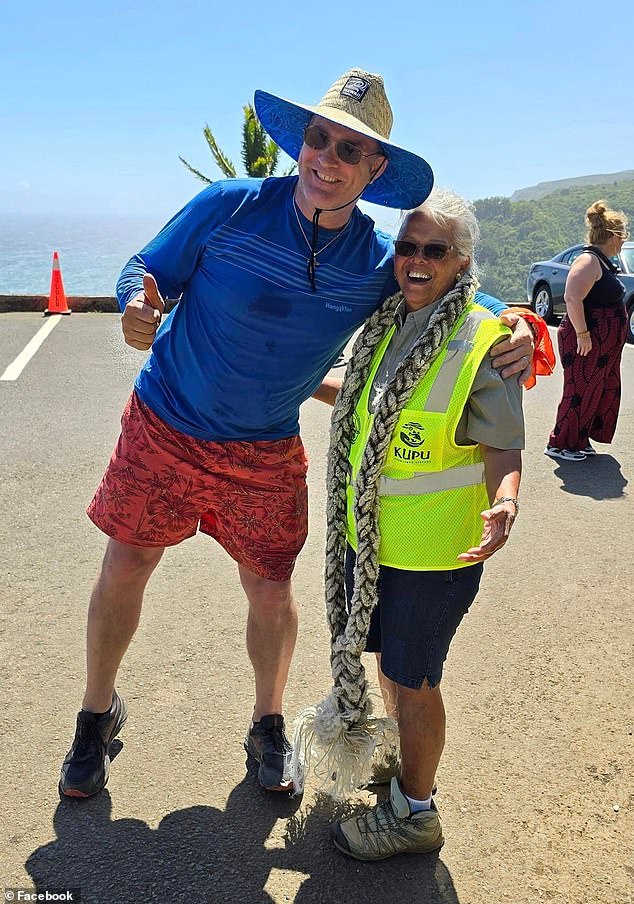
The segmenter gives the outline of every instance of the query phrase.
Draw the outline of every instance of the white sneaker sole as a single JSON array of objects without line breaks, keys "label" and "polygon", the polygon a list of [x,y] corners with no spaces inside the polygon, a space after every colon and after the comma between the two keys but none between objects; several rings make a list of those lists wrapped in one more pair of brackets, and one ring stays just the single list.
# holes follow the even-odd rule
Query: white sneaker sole
[{"label": "white sneaker sole", "polygon": [[584,453],[573,453],[566,450],[559,450],[546,448],[544,451],[545,455],[553,459],[558,459],[566,461],[577,462],[584,461],[588,456]]}]

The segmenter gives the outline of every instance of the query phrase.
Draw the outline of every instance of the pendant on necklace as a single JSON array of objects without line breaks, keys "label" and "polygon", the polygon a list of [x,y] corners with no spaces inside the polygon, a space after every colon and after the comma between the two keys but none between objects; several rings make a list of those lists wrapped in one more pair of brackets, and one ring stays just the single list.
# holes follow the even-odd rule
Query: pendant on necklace
[{"label": "pendant on necklace", "polygon": [[[320,265],[320,263],[316,260],[315,259],[314,266],[316,268],[318,268]],[[308,264],[308,261],[307,262]]]}]

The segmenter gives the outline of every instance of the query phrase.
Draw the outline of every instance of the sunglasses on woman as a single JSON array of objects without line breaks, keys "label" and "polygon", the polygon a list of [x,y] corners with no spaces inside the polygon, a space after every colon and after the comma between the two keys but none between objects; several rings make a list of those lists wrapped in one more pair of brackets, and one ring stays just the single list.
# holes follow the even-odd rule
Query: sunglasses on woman
[{"label": "sunglasses on woman", "polygon": [[415,255],[430,260],[443,260],[448,252],[452,250],[454,246],[439,242],[431,242],[421,245],[405,240],[396,240],[394,244],[396,254],[405,257],[411,257]]},{"label": "sunglasses on woman", "polygon": [[308,126],[303,133],[303,137],[304,143],[314,150],[324,150],[334,141],[337,157],[343,162],[350,165],[356,165],[360,162],[362,158],[382,155],[381,151],[370,154],[363,153],[357,145],[345,140],[336,140],[319,128],[315,126]]}]

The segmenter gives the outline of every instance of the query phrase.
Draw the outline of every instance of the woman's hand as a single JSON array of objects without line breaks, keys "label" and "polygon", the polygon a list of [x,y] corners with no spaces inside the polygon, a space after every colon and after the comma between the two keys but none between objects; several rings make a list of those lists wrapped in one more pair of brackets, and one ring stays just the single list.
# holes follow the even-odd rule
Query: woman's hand
[{"label": "woman's hand", "polygon": [[589,331],[587,335],[581,334],[577,334],[577,355],[584,356],[588,355],[592,348],[592,340]]},{"label": "woman's hand", "polygon": [[506,543],[518,511],[517,497],[519,490],[521,470],[521,450],[501,450],[480,443],[484,464],[488,498],[495,500],[488,509],[480,513],[484,523],[480,544],[457,556],[460,561],[474,563],[487,559]]},{"label": "woman's hand", "polygon": [[480,546],[472,548],[457,557],[460,561],[474,563],[485,560],[491,556],[506,543],[516,516],[516,504],[510,500],[496,504],[481,513],[484,524]]}]

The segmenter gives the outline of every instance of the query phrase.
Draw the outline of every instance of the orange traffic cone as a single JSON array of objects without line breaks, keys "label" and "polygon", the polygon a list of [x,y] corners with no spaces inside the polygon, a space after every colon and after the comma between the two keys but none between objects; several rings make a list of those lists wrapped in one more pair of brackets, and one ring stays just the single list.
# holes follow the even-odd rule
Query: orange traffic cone
[{"label": "orange traffic cone", "polygon": [[44,313],[45,316],[49,315],[58,314],[70,315],[71,311],[68,306],[63,284],[59,260],[58,253],[54,251],[53,260],[51,282],[48,306]]}]

